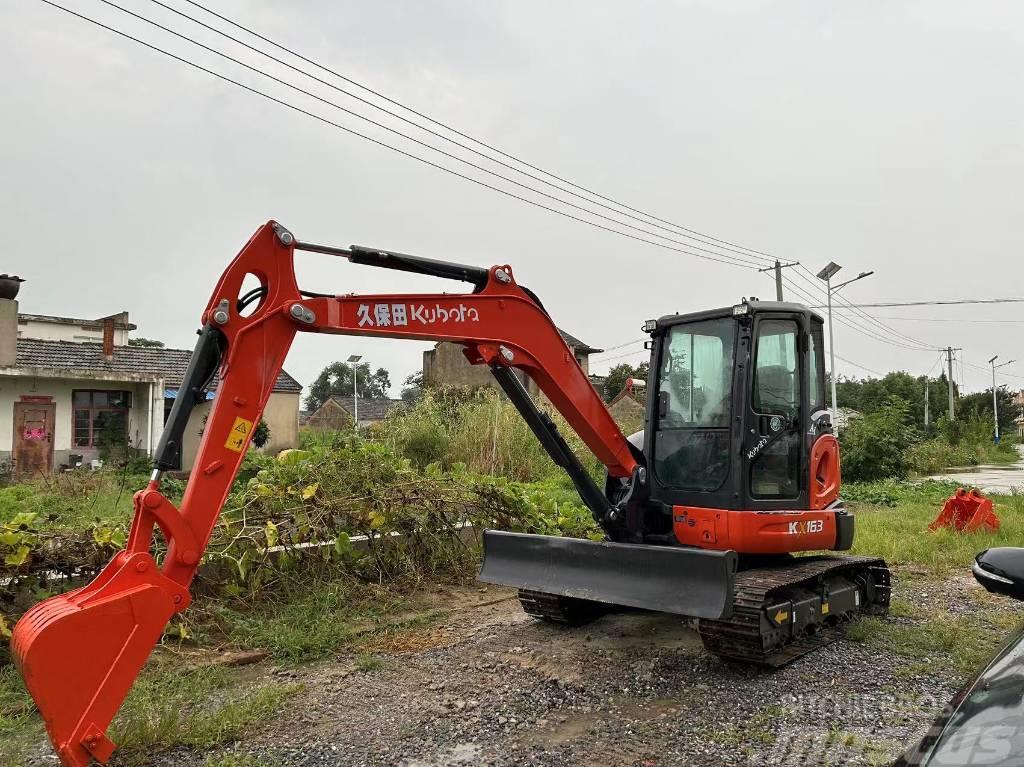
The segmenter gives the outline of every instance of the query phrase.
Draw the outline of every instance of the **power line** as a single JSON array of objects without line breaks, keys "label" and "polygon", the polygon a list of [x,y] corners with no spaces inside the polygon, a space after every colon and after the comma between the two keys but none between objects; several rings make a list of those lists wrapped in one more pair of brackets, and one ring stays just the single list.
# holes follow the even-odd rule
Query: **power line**
[{"label": "power line", "polygon": [[[640,217],[607,205],[566,188],[487,154],[406,117],[336,85],[293,65],[190,15],[159,0],[149,0],[154,4],[190,21],[272,61],[296,72],[368,106],[462,149],[496,164],[584,201],[613,213],[641,223],[702,244],[713,244],[690,234],[686,234],[652,222]],[[276,43],[197,3],[193,2],[191,4],[224,21],[235,26],[304,61],[347,82],[351,82],[359,87],[372,93],[380,98],[387,98],[322,65]],[[737,258],[687,242],[682,242],[650,230],[640,229],[653,236],[662,237],[678,244],[693,248],[699,251],[726,258]],[[756,264],[758,258],[739,250],[732,250],[742,256],[745,263]],[[549,196],[546,192],[522,185],[538,194]],[[520,182],[499,175],[499,177],[514,184],[521,185]],[[557,198],[553,198],[564,204],[576,207],[576,204]],[[463,135],[451,127],[441,124],[444,129]],[[624,226],[631,226],[617,219],[609,219]],[[594,215],[602,215],[585,208],[580,208]],[[409,109],[390,99],[386,99],[404,109]],[[419,116],[431,122],[437,122],[420,114]],[[516,162],[529,165],[513,157]],[[565,182],[575,187],[571,182]],[[468,139],[477,143],[474,139]],[[540,172],[550,175],[541,170]]]},{"label": "power line", "polygon": [[609,362],[638,354],[647,352],[647,349],[639,349],[624,353],[611,357],[603,359],[597,360],[598,362],[603,363]]},{"label": "power line", "polygon": [[612,346],[595,355],[592,355],[593,358],[600,357],[610,352],[638,343],[647,341],[649,337],[644,337],[642,338],[636,339]]},{"label": "power line", "polygon": [[[530,199],[459,172],[360,132],[234,79],[90,17],[70,9],[50,0],[38,0],[43,3],[173,59],[267,100],[384,148],[492,191],[566,218],[636,241],[708,260],[718,261],[712,257],[695,253],[663,243],[637,236],[594,222]],[[731,261],[720,261],[729,265],[753,269],[754,267]]]},{"label": "power line", "polygon": [[[656,216],[606,196],[562,177],[487,143],[387,96],[327,66],[305,56],[193,0],[184,0],[189,4],[204,11],[214,17],[298,59],[334,76],[418,117],[487,149],[499,155],[545,175],[601,200],[671,227],[684,237],[688,236],[706,244],[717,243],[716,247],[760,259],[775,260],[773,255],[691,229]],[[542,182],[570,193],[582,199],[587,199],[555,184],[542,180]],[[518,169],[517,171],[532,178],[537,178]],[[472,149],[468,149],[482,156],[487,156]],[[417,124],[422,130],[431,130]],[[494,162],[501,162],[493,158],[487,157]],[[594,200],[587,200],[592,203],[597,204]],[[645,221],[649,226],[651,221]],[[226,33],[215,30],[220,34]],[[180,11],[174,11],[182,15]]]},{"label": "power line", "polygon": [[[910,336],[886,325],[858,307],[854,311],[868,323],[877,327],[881,331],[904,343],[927,348],[935,348],[932,344]],[[827,289],[821,286],[821,281],[801,263],[796,275],[813,286],[817,291],[828,294]],[[833,291],[833,302],[841,306],[852,307],[851,302]]]},{"label": "power line", "polygon": [[880,373],[859,363],[853,361],[836,354],[836,358],[857,368],[884,378],[886,374]]},{"label": "power line", "polygon": [[[435,152],[445,157],[568,207],[609,222],[647,235],[664,239],[687,248],[697,248],[693,245],[627,223],[576,204],[521,182],[430,144],[404,132],[368,117],[251,65],[144,16],[121,6],[111,0],[98,1],[125,14],[159,29],[279,84],[420,146]],[[690,255],[721,263],[756,268],[757,261],[742,261],[735,256],[730,256],[698,248],[714,255],[705,255],[687,250],[680,251]],[[266,54],[262,54],[283,65],[291,68],[329,87],[336,87]],[[221,34],[218,30],[196,21],[196,23]],[[168,8],[157,0],[150,0],[163,7]],[[256,52],[263,53],[257,49],[245,46]]]},{"label": "power line", "polygon": [[[635,231],[702,251],[703,254],[634,235],[579,217],[477,179],[366,135],[219,73],[49,0],[40,0],[49,5],[257,95],[375,144],[498,193],[566,218],[643,243],[724,264],[756,269],[756,263],[713,251],[626,223],[552,195],[452,154],[303,89],[107,0],[101,2],[289,88],[472,168],[571,208]],[[706,244],[719,243],[741,249],[732,251],[750,259],[773,259],[771,255],[683,227],[606,197],[530,164],[414,110],[289,49],[191,0],[185,0],[190,4],[282,50],[370,93],[486,148],[569,185],[619,206],[687,232],[681,236],[696,240],[695,235],[713,241],[697,240]],[[605,209],[613,209],[513,167],[334,85],[157,0],[150,1],[267,58],[359,101],[484,158]],[[892,339],[871,331],[852,320],[839,321],[873,339],[909,350],[922,350],[934,348],[924,342],[892,329],[848,302],[843,301]],[[814,290],[823,292],[823,287],[811,281]],[[612,210],[617,214],[641,221],[634,216]],[[646,221],[642,223],[670,231]]]},{"label": "power line", "polygon": [[[920,345],[915,342],[911,344],[899,339],[888,338],[850,318],[838,316],[833,319],[838,323],[846,326],[874,340],[907,350],[914,351],[933,351],[935,347]],[[783,279],[789,289],[808,303],[812,300],[804,290],[798,287],[791,281]]]},{"label": "power line", "polygon": [[[946,300],[931,300],[904,302],[850,304],[848,308],[871,308],[894,307],[923,306],[950,305],[985,304],[1024,303],[1024,298],[1012,298],[978,299]],[[825,308],[824,306],[816,305],[809,308]]]},{"label": "power line", "polygon": [[885,319],[895,321],[941,322],[962,324],[967,323],[1008,324],[1024,324],[1024,320],[1020,319],[972,319],[920,317],[875,316],[879,319]]}]

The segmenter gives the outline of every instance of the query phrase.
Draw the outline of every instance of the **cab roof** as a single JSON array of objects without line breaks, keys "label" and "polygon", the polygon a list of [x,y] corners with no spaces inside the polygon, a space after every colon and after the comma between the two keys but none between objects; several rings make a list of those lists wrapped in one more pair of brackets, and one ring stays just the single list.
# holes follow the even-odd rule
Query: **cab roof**
[{"label": "cab roof", "polygon": [[781,312],[795,315],[800,314],[822,321],[822,315],[803,304],[791,302],[763,301],[755,299],[745,299],[737,305],[683,314],[670,314],[658,318],[657,323],[659,328],[684,323],[736,316],[736,308],[744,305],[748,307],[746,314],[751,315],[761,313]]}]

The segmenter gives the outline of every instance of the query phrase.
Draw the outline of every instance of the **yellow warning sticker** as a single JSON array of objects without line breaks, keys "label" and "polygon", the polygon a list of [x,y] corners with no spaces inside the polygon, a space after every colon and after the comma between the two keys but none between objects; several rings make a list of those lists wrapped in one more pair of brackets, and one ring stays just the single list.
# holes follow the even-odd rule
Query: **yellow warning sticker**
[{"label": "yellow warning sticker", "polygon": [[825,602],[823,602],[821,606],[821,612],[823,615],[829,613],[830,609],[829,603]]},{"label": "yellow warning sticker", "polygon": [[774,619],[777,624],[781,625],[789,619],[789,612],[781,610],[775,614]]},{"label": "yellow warning sticker", "polygon": [[241,452],[245,443],[253,428],[253,422],[240,417],[236,417],[226,442],[225,447],[236,452]]}]

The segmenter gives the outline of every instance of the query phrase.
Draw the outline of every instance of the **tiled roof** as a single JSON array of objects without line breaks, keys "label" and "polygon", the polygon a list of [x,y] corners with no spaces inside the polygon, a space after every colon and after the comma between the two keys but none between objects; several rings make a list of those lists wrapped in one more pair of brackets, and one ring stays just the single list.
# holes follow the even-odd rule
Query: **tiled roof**
[{"label": "tiled roof", "polygon": [[[123,373],[131,375],[151,375],[163,377],[166,385],[173,388],[180,385],[192,352],[188,350],[127,346],[114,346],[113,360],[109,362],[103,357],[103,344],[23,338],[17,341],[17,367],[23,368],[30,367],[66,370],[72,374],[76,371],[112,374]],[[292,376],[282,370],[273,389],[278,392],[301,392],[302,386]]]},{"label": "tiled roof", "polygon": [[573,348],[578,354],[597,354],[604,350],[592,347],[570,334],[563,330],[558,329],[560,334],[567,345]]},{"label": "tiled roof", "polygon": [[[30,322],[36,322],[52,324],[75,325],[97,329],[101,329],[105,318],[93,319],[86,319],[26,313],[18,313],[19,324],[26,324]],[[116,329],[127,330],[136,330],[138,326],[127,321],[127,311],[114,316]]]},{"label": "tiled roof", "polygon": [[[369,399],[360,397],[358,403],[359,417],[360,421],[376,421],[383,420],[390,412],[403,405],[404,401],[400,399]],[[354,397],[332,396],[331,399],[343,408],[347,413],[352,414],[354,409]]]}]

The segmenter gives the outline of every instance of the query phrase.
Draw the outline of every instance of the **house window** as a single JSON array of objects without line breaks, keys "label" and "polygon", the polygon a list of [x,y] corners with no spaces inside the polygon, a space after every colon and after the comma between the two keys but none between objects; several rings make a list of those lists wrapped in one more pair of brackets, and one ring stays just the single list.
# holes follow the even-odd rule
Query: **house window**
[{"label": "house window", "polygon": [[99,447],[105,444],[123,443],[128,437],[128,411],[131,405],[131,394],[127,391],[95,390],[75,390],[72,394],[73,416],[73,443],[75,447]]}]

